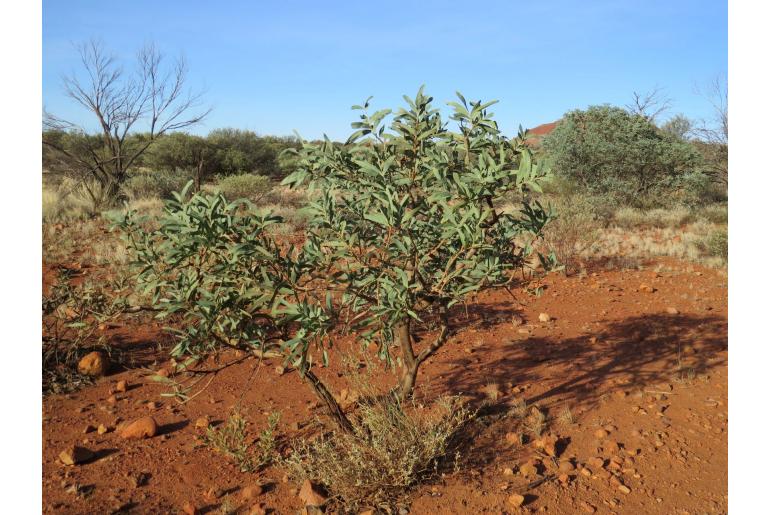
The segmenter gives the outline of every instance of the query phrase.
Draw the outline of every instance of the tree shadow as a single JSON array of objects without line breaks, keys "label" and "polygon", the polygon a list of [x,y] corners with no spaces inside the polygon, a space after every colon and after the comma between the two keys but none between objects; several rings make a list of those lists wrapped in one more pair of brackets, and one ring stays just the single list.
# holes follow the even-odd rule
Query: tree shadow
[{"label": "tree shadow", "polygon": [[620,386],[627,389],[670,381],[680,372],[686,370],[703,373],[726,362],[726,357],[717,353],[727,350],[727,319],[715,316],[648,314],[608,323],[603,330],[566,339],[546,336],[536,336],[501,344],[506,346],[502,357],[499,346],[483,346],[475,351],[473,355],[484,370],[483,374],[468,373],[468,358],[459,358],[449,361],[449,371],[442,382],[452,393],[483,397],[482,389],[491,383],[520,385],[531,384],[547,385],[546,389],[526,398],[527,403],[547,403],[555,397],[568,398],[571,403],[589,409],[600,401],[601,397]]}]

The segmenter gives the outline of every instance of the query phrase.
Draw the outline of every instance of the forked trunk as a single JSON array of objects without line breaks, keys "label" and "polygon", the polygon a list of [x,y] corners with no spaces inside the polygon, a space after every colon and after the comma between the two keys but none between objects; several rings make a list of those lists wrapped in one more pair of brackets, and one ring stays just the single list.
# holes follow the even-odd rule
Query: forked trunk
[{"label": "forked trunk", "polygon": [[418,370],[421,364],[446,342],[449,332],[447,310],[445,306],[439,307],[439,315],[441,323],[441,328],[439,333],[436,338],[428,347],[423,349],[419,354],[415,354],[411,334],[411,325],[409,319],[405,319],[399,322],[394,328],[394,334],[395,342],[400,346],[404,370],[399,381],[399,387],[398,396],[402,401],[408,399],[412,396],[414,389]]}]

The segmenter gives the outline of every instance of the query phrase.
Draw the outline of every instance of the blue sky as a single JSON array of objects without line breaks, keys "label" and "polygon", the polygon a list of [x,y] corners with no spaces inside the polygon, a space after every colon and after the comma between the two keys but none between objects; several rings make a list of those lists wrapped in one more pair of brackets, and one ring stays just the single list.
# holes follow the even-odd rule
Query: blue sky
[{"label": "blue sky", "polygon": [[373,94],[373,108],[401,107],[401,94],[413,95],[421,84],[441,103],[452,100],[457,89],[470,99],[501,100],[493,110],[503,130],[512,135],[520,124],[530,127],[557,119],[567,110],[603,103],[625,105],[634,91],[647,91],[659,85],[673,101],[673,110],[695,118],[709,116],[709,104],[693,88],[727,72],[727,2],[675,0],[604,1],[410,2],[202,1],[186,0],[112,2],[77,0],[43,0],[43,104],[48,111],[87,124],[91,120],[61,93],[61,76],[78,70],[79,61],[72,44],[99,37],[127,66],[144,43],[152,40],[168,56],[184,55],[190,68],[189,85],[206,89],[206,102],[215,109],[205,123],[192,132],[205,133],[216,127],[239,127],[265,134],[288,135],[295,130],[308,139],[324,134],[344,140],[356,115],[349,108]]}]

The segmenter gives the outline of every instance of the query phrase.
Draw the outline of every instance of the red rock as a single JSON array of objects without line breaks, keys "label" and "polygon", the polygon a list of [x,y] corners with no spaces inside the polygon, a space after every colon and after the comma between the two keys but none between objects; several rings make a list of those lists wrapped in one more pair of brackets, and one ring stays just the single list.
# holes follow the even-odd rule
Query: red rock
[{"label": "red rock", "polygon": [[327,500],[326,496],[321,493],[316,485],[314,485],[311,481],[306,479],[303,483],[298,495],[301,501],[307,506],[322,506]]},{"label": "red rock", "polygon": [[257,498],[262,495],[263,491],[263,487],[258,484],[250,485],[244,488],[241,492],[241,497],[245,500],[253,500]]},{"label": "red rock", "polygon": [[59,453],[59,458],[62,463],[68,466],[77,465],[88,461],[94,458],[94,453],[85,447],[75,446],[71,446]]},{"label": "red rock", "polygon": [[121,437],[128,439],[141,439],[153,437],[157,434],[158,426],[155,420],[151,417],[143,417],[128,424],[121,432]]},{"label": "red rock", "polygon": [[110,364],[106,355],[99,351],[94,351],[86,355],[79,361],[77,369],[80,374],[92,377],[100,377],[106,375],[109,369]]},{"label": "red rock", "polygon": [[127,383],[125,380],[121,380],[117,382],[115,386],[114,391],[120,393],[125,393],[127,390]]},{"label": "red rock", "polygon": [[512,494],[512,495],[508,497],[508,503],[515,507],[519,507],[523,505],[525,500],[524,496],[520,494]]}]

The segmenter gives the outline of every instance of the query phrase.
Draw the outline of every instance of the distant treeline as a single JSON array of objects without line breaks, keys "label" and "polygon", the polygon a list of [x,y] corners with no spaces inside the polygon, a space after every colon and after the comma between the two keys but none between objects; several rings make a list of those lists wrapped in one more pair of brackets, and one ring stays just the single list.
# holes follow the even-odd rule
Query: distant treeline
[{"label": "distant treeline", "polygon": [[[262,175],[278,179],[290,172],[291,164],[281,153],[288,148],[299,148],[300,140],[291,136],[261,136],[252,131],[232,128],[213,129],[206,137],[180,132],[166,134],[156,139],[145,152],[140,154],[133,166],[137,168],[174,172],[192,172],[197,180],[203,182],[209,179],[247,173]],[[105,152],[105,142],[102,134],[88,134],[70,131],[43,131],[43,141],[56,142],[58,148],[71,149],[81,155],[93,154],[99,156]],[[43,144],[42,168],[49,172],[67,174],[72,163],[50,145]],[[148,142],[149,136],[143,133],[133,133],[126,137],[124,150],[125,154],[133,154],[132,150],[140,148]]]}]

